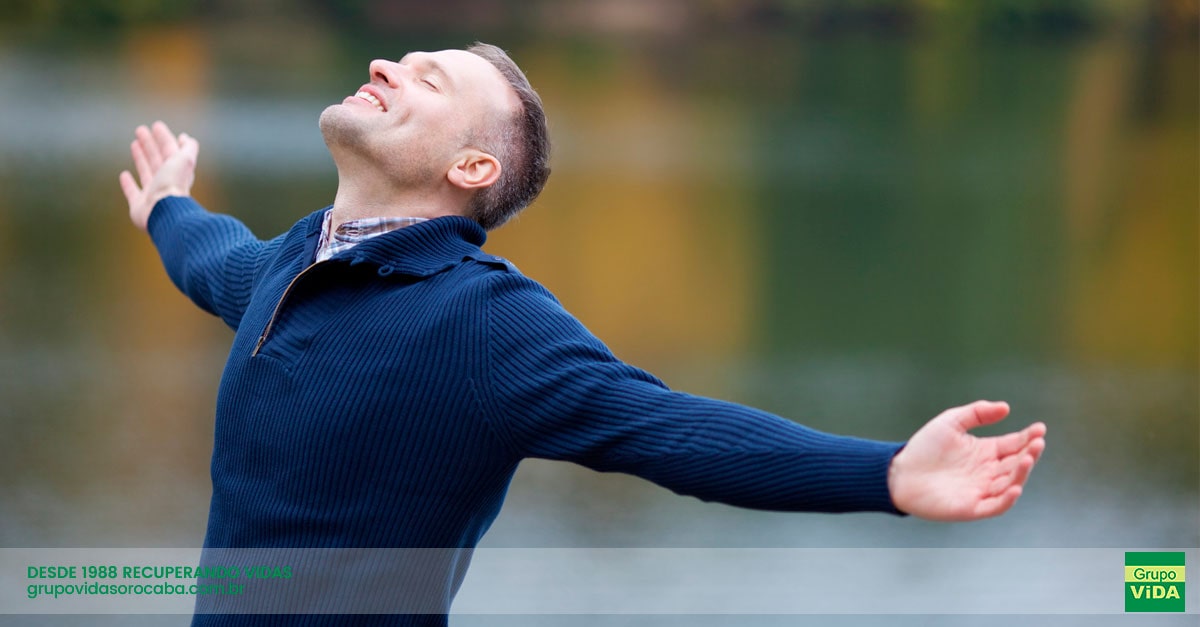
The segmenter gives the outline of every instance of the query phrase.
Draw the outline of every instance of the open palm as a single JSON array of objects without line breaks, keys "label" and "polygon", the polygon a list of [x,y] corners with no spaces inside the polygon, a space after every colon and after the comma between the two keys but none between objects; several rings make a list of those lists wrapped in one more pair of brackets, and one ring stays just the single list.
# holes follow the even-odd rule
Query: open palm
[{"label": "open palm", "polygon": [[889,486],[894,504],[902,511],[925,519],[947,521],[964,521],[996,516],[1008,510],[1020,495],[1031,470],[1045,447],[1046,425],[1037,422],[1020,431],[992,437],[977,437],[968,433],[970,429],[997,422],[1009,414],[1008,404],[1001,402],[978,401],[970,404],[946,410],[923,426],[894,458],[889,473]]},{"label": "open palm", "polygon": [[194,172],[199,146],[196,140],[185,134],[175,135],[164,122],[158,121],[149,127],[139,126],[135,131],[135,138],[130,147],[138,180],[128,171],[122,171],[119,176],[119,182],[128,202],[131,221],[142,230],[146,230],[149,216],[157,202],[170,195],[187,196],[194,181]]}]

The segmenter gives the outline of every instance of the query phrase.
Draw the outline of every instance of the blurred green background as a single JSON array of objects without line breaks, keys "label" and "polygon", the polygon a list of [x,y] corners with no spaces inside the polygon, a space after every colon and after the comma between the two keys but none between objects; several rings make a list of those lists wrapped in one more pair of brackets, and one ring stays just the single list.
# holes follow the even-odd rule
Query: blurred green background
[{"label": "blurred green background", "polygon": [[492,235],[487,247],[546,285],[619,355],[686,391],[754,405],[825,430],[899,440],[944,408],[982,397],[1009,400],[1014,427],[1039,419],[1049,423],[1049,448],[1020,504],[1004,518],[957,527],[874,515],[813,516],[752,512],[680,498],[643,481],[544,462],[524,463],[486,546],[848,546],[1193,547],[1200,545],[1200,416],[1198,412],[1200,122],[1197,2],[1177,0],[820,1],[816,0],[322,1],[7,0],[0,14],[0,546],[198,546],[204,536],[215,390],[232,333],[173,290],[147,238],[130,225],[117,183],[134,125],[160,118],[202,141],[195,196],[211,209],[236,215],[266,238],[331,201],[337,180],[317,128],[318,114],[365,82],[370,59],[486,41],[506,47],[543,96],[551,123],[554,173],[542,198],[520,218]]}]

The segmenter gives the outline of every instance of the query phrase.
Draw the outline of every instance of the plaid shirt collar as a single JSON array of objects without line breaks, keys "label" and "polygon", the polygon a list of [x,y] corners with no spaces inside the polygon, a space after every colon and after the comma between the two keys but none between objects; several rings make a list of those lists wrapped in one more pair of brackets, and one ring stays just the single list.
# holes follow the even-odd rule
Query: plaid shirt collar
[{"label": "plaid shirt collar", "polygon": [[339,253],[350,249],[359,243],[388,232],[427,221],[429,219],[414,217],[376,217],[348,221],[338,226],[336,231],[332,231],[333,213],[332,208],[325,212],[320,237],[316,250],[314,263],[327,260]]}]

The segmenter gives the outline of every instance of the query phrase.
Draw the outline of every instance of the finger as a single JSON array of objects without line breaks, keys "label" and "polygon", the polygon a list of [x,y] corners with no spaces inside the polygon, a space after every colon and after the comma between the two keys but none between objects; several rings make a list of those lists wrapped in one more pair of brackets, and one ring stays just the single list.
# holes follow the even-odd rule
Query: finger
[{"label": "finger", "polygon": [[176,137],[165,123],[161,121],[156,121],[151,127],[152,134],[156,141],[161,154],[165,160],[170,158],[179,148],[179,143]]},{"label": "finger", "polygon": [[1003,458],[1019,452],[1028,445],[1032,438],[1024,429],[1022,431],[1003,435],[995,437],[996,452],[997,458]]},{"label": "finger", "polygon": [[1001,456],[998,458],[1001,464],[1005,464],[1011,460],[1018,459],[1024,456],[1030,456],[1036,462],[1044,450],[1046,445],[1044,438],[1036,438],[1028,441],[1019,449],[1006,456]]},{"label": "finger", "polygon": [[148,186],[153,178],[153,171],[150,166],[148,159],[143,149],[140,141],[135,140],[131,145],[131,152],[136,170],[142,187]]},{"label": "finger", "polygon": [[[997,436],[995,440],[997,456],[1002,458],[1020,451],[1025,448],[1033,441],[1043,438],[1046,432],[1046,424],[1038,422],[1033,424],[1018,432]],[[1041,444],[1044,448],[1044,439]]]},{"label": "finger", "polygon": [[[135,133],[147,158],[148,163],[152,172],[156,172],[161,168],[163,160],[162,155],[151,132],[144,124],[136,129]],[[143,181],[143,186],[147,182]]]},{"label": "finger", "polygon": [[123,192],[126,197],[129,204],[132,205],[141,197],[141,190],[136,183],[131,173],[126,170],[119,173],[119,183]]},{"label": "finger", "polygon": [[196,140],[186,133],[179,134],[180,150],[185,153],[190,160],[190,162],[194,164],[198,157],[199,144],[197,140]]},{"label": "finger", "polygon": [[1003,459],[996,465],[992,474],[992,478],[987,487],[986,494],[993,495],[1001,492],[1012,484],[1022,462],[1028,456],[1020,455],[1014,455]]},{"label": "finger", "polygon": [[978,503],[975,509],[975,518],[984,518],[993,517],[1002,514],[1012,507],[1021,494],[1022,490],[1021,486],[1014,485],[1010,487],[1001,494],[983,499]]},{"label": "finger", "polygon": [[1041,455],[1045,449],[1046,445],[1045,439],[1038,438],[1033,440],[1027,445],[1026,450],[1033,458],[1035,463],[1039,460]]},{"label": "finger", "polygon": [[950,409],[946,413],[955,424],[964,431],[1000,421],[1009,413],[1009,407],[1006,402],[980,401]]},{"label": "finger", "polygon": [[1013,472],[1009,479],[1011,484],[1020,486],[1024,486],[1035,463],[1034,458],[1030,455],[1022,455],[1019,459],[1016,469]]},{"label": "finger", "polygon": [[1025,485],[1045,446],[1044,440],[1038,439],[1032,441],[1021,451],[1001,461],[998,470],[998,474],[989,487],[988,493],[993,494],[998,493],[1009,485],[1014,484]]}]

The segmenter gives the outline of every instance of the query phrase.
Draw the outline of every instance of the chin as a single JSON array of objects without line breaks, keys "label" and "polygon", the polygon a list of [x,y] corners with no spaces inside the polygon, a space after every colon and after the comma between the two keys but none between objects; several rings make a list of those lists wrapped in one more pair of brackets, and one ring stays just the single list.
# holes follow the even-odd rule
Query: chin
[{"label": "chin", "polygon": [[319,119],[319,126],[326,144],[331,147],[335,145],[350,147],[363,145],[364,131],[360,122],[356,119],[352,111],[348,111],[346,106],[341,104],[334,104],[325,108]]}]

